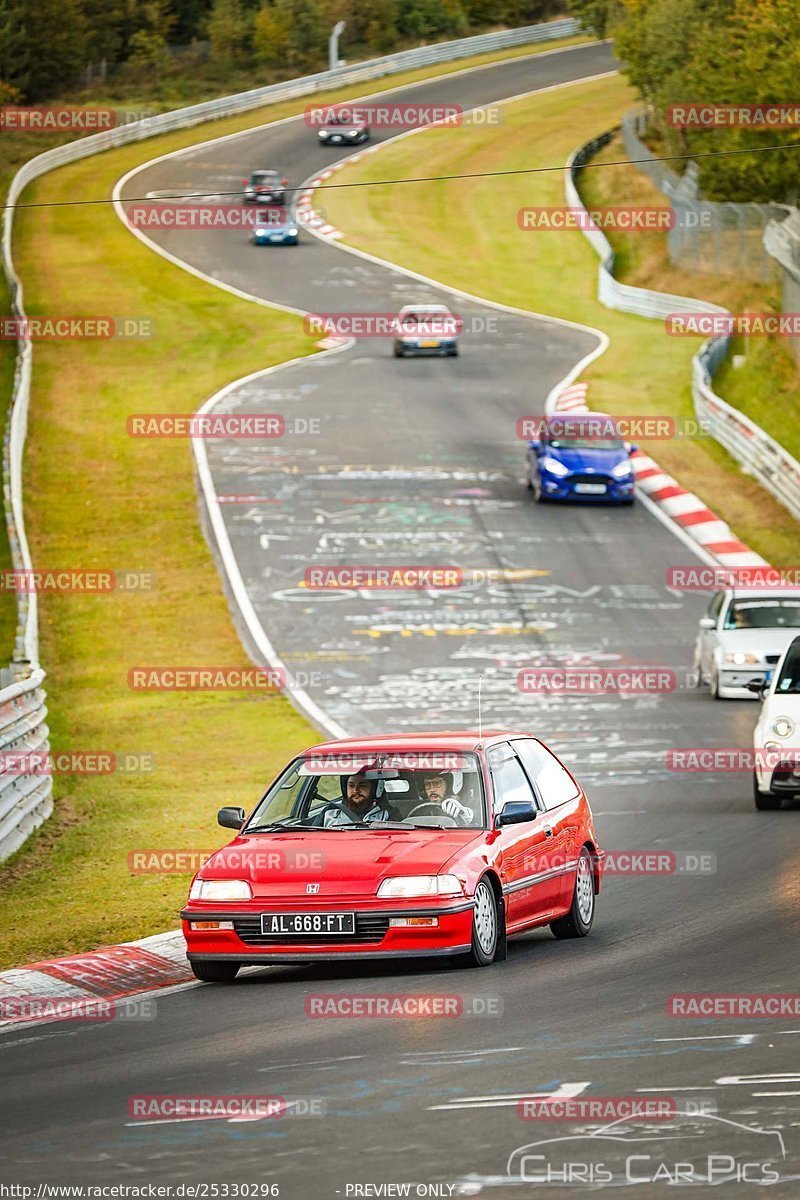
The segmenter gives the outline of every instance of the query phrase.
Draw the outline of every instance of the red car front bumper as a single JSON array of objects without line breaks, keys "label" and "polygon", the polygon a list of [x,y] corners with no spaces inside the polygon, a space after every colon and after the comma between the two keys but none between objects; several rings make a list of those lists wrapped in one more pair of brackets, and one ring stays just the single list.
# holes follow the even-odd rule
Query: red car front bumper
[{"label": "red car front bumper", "polygon": [[[407,902],[393,907],[385,903],[326,906],[271,904],[267,901],[252,902],[247,905],[224,907],[189,903],[181,912],[183,931],[187,946],[187,958],[191,961],[225,960],[248,964],[269,964],[340,959],[415,957],[458,954],[471,949],[473,901],[460,900],[448,905],[409,907]],[[355,913],[355,933],[346,937],[326,935],[288,935],[279,939],[261,934],[261,913],[313,913],[321,911]],[[436,918],[436,924],[391,925],[392,920],[411,920]],[[232,923],[233,928],[196,928],[197,924],[218,923]]]}]

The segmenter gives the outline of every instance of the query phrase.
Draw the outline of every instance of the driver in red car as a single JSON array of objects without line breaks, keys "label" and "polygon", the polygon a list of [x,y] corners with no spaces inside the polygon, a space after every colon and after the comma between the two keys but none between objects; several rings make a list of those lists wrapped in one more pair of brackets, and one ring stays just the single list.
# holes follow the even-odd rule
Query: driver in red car
[{"label": "driver in red car", "polygon": [[474,818],[474,814],[471,809],[460,802],[454,795],[453,774],[448,771],[430,771],[423,775],[423,789],[428,802],[432,804],[440,804],[444,813],[461,824],[471,824]]},{"label": "driver in red car", "polygon": [[376,781],[366,779],[363,775],[355,774],[346,777],[346,785],[343,778],[342,799],[324,813],[323,826],[344,825],[366,821],[377,822],[389,820],[390,814],[387,807],[378,803],[376,799],[377,786]]}]

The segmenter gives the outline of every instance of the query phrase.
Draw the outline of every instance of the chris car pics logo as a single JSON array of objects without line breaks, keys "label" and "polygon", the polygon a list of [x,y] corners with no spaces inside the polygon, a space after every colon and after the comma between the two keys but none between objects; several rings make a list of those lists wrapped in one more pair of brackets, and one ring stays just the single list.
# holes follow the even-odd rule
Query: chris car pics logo
[{"label": "chris car pics logo", "polygon": [[667,1121],[654,1125],[649,1117],[624,1115],[609,1123],[602,1123],[588,1132],[536,1139],[514,1150],[506,1162],[506,1172],[510,1182],[579,1189],[638,1185],[651,1188],[659,1184],[670,1188],[703,1187],[743,1183],[765,1187],[796,1176],[788,1157],[783,1135],[777,1129],[766,1129],[731,1120],[686,1104]]}]

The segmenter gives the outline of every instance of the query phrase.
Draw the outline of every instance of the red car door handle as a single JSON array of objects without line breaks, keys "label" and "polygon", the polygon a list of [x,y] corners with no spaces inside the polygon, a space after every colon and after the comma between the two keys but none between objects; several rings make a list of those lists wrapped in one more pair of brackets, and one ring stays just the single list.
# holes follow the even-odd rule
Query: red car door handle
[{"label": "red car door handle", "polygon": [[553,835],[553,831],[551,827],[546,825],[544,828],[544,833],[546,838],[551,838]]}]

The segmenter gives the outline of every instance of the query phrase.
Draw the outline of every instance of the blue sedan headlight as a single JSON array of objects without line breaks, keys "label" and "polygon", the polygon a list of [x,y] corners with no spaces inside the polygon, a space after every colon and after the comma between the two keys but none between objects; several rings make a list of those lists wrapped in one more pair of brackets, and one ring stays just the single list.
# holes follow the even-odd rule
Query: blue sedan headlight
[{"label": "blue sedan headlight", "polygon": [[540,467],[551,474],[559,476],[565,476],[569,474],[569,468],[557,459],[550,455],[546,455],[540,459]]},{"label": "blue sedan headlight", "polygon": [[633,472],[633,468],[630,460],[624,460],[613,467],[611,473],[614,478],[621,479],[628,478]]}]

